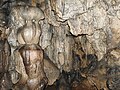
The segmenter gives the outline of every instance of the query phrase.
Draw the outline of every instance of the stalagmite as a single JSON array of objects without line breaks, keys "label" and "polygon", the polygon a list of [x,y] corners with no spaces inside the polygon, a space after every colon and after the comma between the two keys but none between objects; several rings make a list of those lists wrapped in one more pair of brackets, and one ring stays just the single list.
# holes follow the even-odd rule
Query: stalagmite
[{"label": "stalagmite", "polygon": [[[36,14],[33,12],[39,11],[39,9],[35,7],[31,6],[14,6],[11,11],[11,15],[13,23],[13,24],[17,24],[16,23],[14,23],[18,21],[17,25],[15,25],[17,29],[15,34],[16,34],[19,45],[13,53],[14,53],[14,59],[15,67],[14,65],[15,70],[11,73],[13,83],[19,85],[14,87],[16,88],[21,89],[23,88],[24,90],[25,88],[29,90],[43,90],[45,86],[47,83],[47,78],[44,71],[43,51],[39,45],[38,46],[39,38],[41,31],[39,25],[39,20],[44,18],[44,16],[42,12],[41,11]],[[23,19],[23,24],[19,23],[21,22],[21,19]],[[20,17],[16,16],[19,15]],[[21,86],[22,85],[24,86]]]}]

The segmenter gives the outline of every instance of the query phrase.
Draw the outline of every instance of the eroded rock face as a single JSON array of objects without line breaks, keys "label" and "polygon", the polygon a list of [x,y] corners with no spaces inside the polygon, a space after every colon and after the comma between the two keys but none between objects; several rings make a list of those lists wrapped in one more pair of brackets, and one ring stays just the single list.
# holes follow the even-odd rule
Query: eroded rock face
[{"label": "eroded rock face", "polygon": [[[60,0],[28,0],[30,1],[24,0],[13,0],[13,2],[10,2],[11,11],[10,12],[10,22],[9,26],[12,30],[8,38],[10,44],[11,50],[11,59],[14,60],[13,53],[16,48],[17,48],[15,56],[17,60],[18,56],[23,58],[23,51],[27,48],[18,48],[18,46],[25,46],[21,44],[36,44],[42,48],[40,49],[44,51],[43,60],[44,66],[43,66],[45,74],[48,79],[48,85],[52,85],[52,84],[56,85],[55,81],[58,79],[59,89],[64,89],[68,88],[73,87],[79,90],[79,86],[83,88],[87,87],[91,90],[102,90],[102,89],[106,90],[110,89],[111,90],[119,90],[119,82],[120,82],[119,78],[120,56],[120,24],[119,26],[120,20],[120,1],[118,0]],[[21,71],[23,76],[23,74],[27,75],[24,65],[24,60],[20,59],[19,63],[23,66],[16,65],[23,68],[22,69],[16,70],[15,74],[18,79],[14,78],[13,81],[18,82],[19,80],[17,73]],[[15,66],[14,65],[13,61],[10,61],[11,66]],[[27,67],[27,71],[34,70]],[[10,67],[11,71],[15,68],[14,67]],[[69,82],[64,81],[69,78]],[[64,82],[64,86],[60,85]],[[23,72],[20,70],[24,69]],[[4,0],[0,2],[5,2]],[[63,75],[63,71],[65,72]],[[38,53],[35,54],[38,55]]]},{"label": "eroded rock face", "polygon": [[11,51],[9,43],[7,39],[8,39],[9,33],[10,32],[8,28],[7,29],[7,25],[5,15],[6,13],[4,12],[7,12],[2,9],[0,9],[0,89],[3,90],[11,89],[12,87],[10,76],[9,71],[8,73],[9,69],[10,57]]}]

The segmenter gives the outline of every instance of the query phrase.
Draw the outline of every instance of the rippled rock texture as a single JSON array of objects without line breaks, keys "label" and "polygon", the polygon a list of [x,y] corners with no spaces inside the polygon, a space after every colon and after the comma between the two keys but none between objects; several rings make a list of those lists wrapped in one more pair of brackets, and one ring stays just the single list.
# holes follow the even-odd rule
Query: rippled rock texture
[{"label": "rippled rock texture", "polygon": [[[29,85],[26,83],[34,81],[34,87],[30,87],[30,90],[37,90],[44,86],[43,90],[44,89],[48,90],[53,86],[57,90],[116,90],[120,90],[120,0],[0,0],[0,29],[1,27],[0,36],[0,47],[3,49],[0,49],[0,62],[1,66],[0,78],[1,87],[5,88],[6,83],[10,83],[10,86],[6,86],[14,90],[23,88],[26,90]],[[37,79],[35,82],[32,78]],[[7,89],[0,89],[3,90],[9,90]],[[23,53],[27,51],[27,54]],[[24,81],[25,85],[22,84]],[[37,85],[35,85],[36,81]]]}]

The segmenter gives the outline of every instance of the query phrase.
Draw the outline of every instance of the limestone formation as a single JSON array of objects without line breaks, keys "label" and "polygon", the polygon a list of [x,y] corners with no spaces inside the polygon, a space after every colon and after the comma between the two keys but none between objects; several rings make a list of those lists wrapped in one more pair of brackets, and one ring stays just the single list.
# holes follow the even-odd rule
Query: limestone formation
[{"label": "limestone formation", "polygon": [[[120,69],[119,71],[120,65],[120,0],[8,0],[0,0],[0,7],[3,11],[7,10],[5,16],[8,24],[4,24],[2,16],[4,14],[0,13],[0,25],[2,33],[6,27],[5,31],[6,35],[6,39],[1,38],[1,49],[5,44],[5,50],[11,54],[6,54],[7,58],[10,55],[11,59],[9,63],[9,72],[11,75],[11,79],[14,84],[13,88],[17,90],[17,89],[24,86],[26,90],[27,85],[33,90],[37,87],[38,88],[47,84],[46,90],[49,90],[51,84],[53,88],[57,88],[59,90],[68,90],[66,89],[78,90],[82,89],[89,90],[119,90],[120,86],[119,84],[120,82]],[[36,83],[30,84],[30,80],[34,78],[35,80],[37,77]],[[7,74],[5,72],[4,78],[7,82],[6,78]],[[25,86],[19,84],[21,83],[26,83]],[[4,37],[3,33],[0,37]],[[33,84],[33,88],[29,86]],[[4,65],[1,61],[1,66]],[[10,44],[10,47],[6,46]],[[4,56],[3,53],[0,55]],[[0,75],[2,78],[3,74]],[[36,71],[36,73],[32,72]]]}]

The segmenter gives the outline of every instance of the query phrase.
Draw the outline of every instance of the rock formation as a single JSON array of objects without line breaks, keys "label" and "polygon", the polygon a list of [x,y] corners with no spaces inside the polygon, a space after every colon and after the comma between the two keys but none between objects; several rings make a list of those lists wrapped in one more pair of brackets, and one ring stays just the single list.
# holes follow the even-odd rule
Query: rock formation
[{"label": "rock formation", "polygon": [[[120,29],[120,0],[0,0],[0,5],[1,10],[6,11],[5,15],[7,22],[4,26],[8,28],[4,29],[9,31],[5,39],[1,39],[1,45],[2,51],[4,45],[7,52],[6,57],[10,56],[10,60],[4,59],[10,61],[8,64],[4,65],[3,58],[4,58],[2,53],[6,53],[1,51],[1,67],[2,69],[5,65],[10,67],[6,70],[10,72],[6,73],[4,69],[0,73],[1,78],[9,74],[11,75],[11,80],[6,80],[6,82],[12,80],[12,85],[13,83],[12,89],[16,89],[16,87],[20,89],[19,84],[21,87],[29,87],[28,82],[30,79],[37,78],[37,84],[32,83],[30,85],[34,84],[31,90],[37,90],[34,88],[43,86],[47,84],[46,90],[50,90],[49,89],[50,84],[58,90],[71,90],[69,89],[76,90],[80,90],[80,88],[83,90],[119,90],[120,88]],[[3,16],[0,13],[0,20],[2,21]],[[20,83],[27,83],[24,85],[20,85]],[[0,25],[2,25],[3,22],[0,22]],[[36,73],[32,73],[35,71],[36,69]],[[5,30],[0,30],[2,32]],[[3,37],[1,33],[1,38]],[[32,63],[28,65],[27,63]],[[3,26],[0,28],[4,28]]]}]

